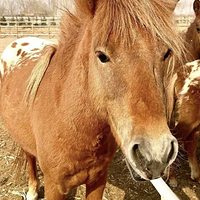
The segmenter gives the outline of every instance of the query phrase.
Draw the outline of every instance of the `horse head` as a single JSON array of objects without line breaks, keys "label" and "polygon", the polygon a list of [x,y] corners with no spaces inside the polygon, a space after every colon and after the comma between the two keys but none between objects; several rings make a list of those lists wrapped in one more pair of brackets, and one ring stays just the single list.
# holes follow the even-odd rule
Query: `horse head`
[{"label": "horse head", "polygon": [[[164,64],[167,60],[172,58],[174,53],[176,44],[172,44],[170,37],[164,34],[155,28],[160,19],[154,17],[153,22],[141,15],[144,10],[135,11],[134,8],[138,2],[130,4],[124,3],[112,3],[112,0],[100,5],[97,0],[95,4],[91,4],[93,17],[90,33],[92,40],[89,56],[89,94],[95,111],[99,117],[109,124],[112,132],[128,161],[130,165],[143,179],[147,180],[157,178],[161,176],[165,173],[167,168],[174,160],[178,151],[178,145],[176,140],[171,134],[167,124],[166,113],[166,90],[164,82],[169,70]],[[153,19],[154,9],[150,9],[147,17]],[[145,7],[145,2],[142,1],[141,4]],[[160,38],[154,37],[160,33]],[[173,8],[168,14],[172,14]],[[166,30],[167,26],[161,27]],[[112,13],[107,16],[106,13]]]}]

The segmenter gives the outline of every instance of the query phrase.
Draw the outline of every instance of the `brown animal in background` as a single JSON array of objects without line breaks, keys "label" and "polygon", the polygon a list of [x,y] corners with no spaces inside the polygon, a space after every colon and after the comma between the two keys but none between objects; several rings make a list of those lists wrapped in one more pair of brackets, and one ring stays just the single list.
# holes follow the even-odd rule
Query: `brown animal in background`
[{"label": "brown animal in background", "polygon": [[185,36],[186,46],[186,47],[188,51],[188,60],[189,62],[192,61],[199,59],[200,59],[200,4],[199,0],[195,0],[193,4],[193,8],[195,13],[195,20],[191,24],[188,29]]},{"label": "brown animal in background", "polygon": [[200,60],[196,60],[185,65],[185,71],[180,70],[177,74],[178,77],[175,85],[178,102],[178,109],[179,117],[178,122],[175,128],[176,137],[179,141],[180,144],[184,142],[184,147],[187,153],[189,163],[191,170],[191,178],[200,182],[200,172],[196,154],[197,147],[199,135],[200,121]]},{"label": "brown animal in background", "polygon": [[[175,85],[175,91],[177,98],[177,105],[179,117],[176,125],[174,130],[175,136],[179,141],[181,145],[183,142],[188,157],[189,163],[191,170],[191,178],[200,182],[200,172],[196,154],[197,147],[199,135],[200,115],[200,67],[199,63],[200,55],[200,4],[199,0],[194,0],[193,7],[196,17],[194,21],[187,30],[185,38],[186,45],[187,51],[187,60],[192,62],[188,63],[182,68],[177,70],[177,79]],[[175,178],[174,172],[171,172],[169,184],[172,186],[177,186],[177,181]]]},{"label": "brown animal in background", "polygon": [[47,200],[63,200],[71,188],[86,183],[86,200],[101,200],[105,188],[108,166],[116,150],[115,139],[122,150],[131,168],[137,172],[141,179],[149,180],[157,178],[165,174],[169,165],[174,161],[178,151],[177,141],[171,134],[167,124],[167,117],[171,111],[167,109],[172,102],[166,101],[171,93],[167,84],[170,80],[174,65],[165,65],[167,59],[172,60],[181,59],[183,52],[183,45],[177,33],[172,29],[173,23],[171,17],[177,1],[173,0],[166,1],[162,0],[95,0],[91,1],[83,0],[77,0],[74,15],[67,10],[61,24],[61,32],[58,47],[44,40],[29,38],[20,39],[9,45],[3,53],[0,67],[2,80],[1,101],[2,116],[5,124],[14,140],[18,142],[26,154],[29,167],[29,183],[28,200],[37,199],[37,193],[38,183],[36,175],[36,157],[44,174],[45,194]]}]

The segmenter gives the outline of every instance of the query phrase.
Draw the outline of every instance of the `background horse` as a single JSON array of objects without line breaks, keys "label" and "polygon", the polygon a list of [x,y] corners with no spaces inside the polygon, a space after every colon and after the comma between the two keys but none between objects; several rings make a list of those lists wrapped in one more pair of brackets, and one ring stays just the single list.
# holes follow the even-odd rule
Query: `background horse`
[{"label": "background horse", "polygon": [[197,147],[199,135],[200,121],[200,60],[196,60],[185,65],[185,71],[180,70],[177,74],[178,76],[176,83],[176,90],[178,101],[178,107],[179,117],[178,122],[175,128],[175,135],[177,139],[178,139],[180,143],[184,143],[185,150],[186,150],[191,170],[191,178],[200,182],[200,174],[199,167],[196,154]]},{"label": "background horse", "polygon": [[1,59],[1,79],[2,83],[1,98],[2,117],[6,126],[14,140],[18,142],[26,154],[29,168],[29,183],[28,200],[37,199],[37,193],[38,183],[36,173],[36,157],[44,174],[45,194],[47,200],[63,200],[72,187],[82,184],[86,184],[86,196],[87,200],[101,199],[106,182],[108,166],[115,152],[116,147],[115,140],[122,150],[131,168],[136,171],[143,181],[157,178],[165,174],[169,165],[173,162],[177,154],[178,148],[177,141],[171,134],[167,124],[167,116],[170,112],[169,108],[171,89],[167,84],[171,77],[173,65],[166,65],[166,60],[171,61],[182,58],[183,52],[183,44],[176,32],[172,28],[173,24],[172,13],[177,1],[171,0],[167,1],[161,0],[89,0],[77,0],[74,15],[67,10],[61,24],[61,32],[58,47],[44,40],[27,38],[15,41],[6,48]]},{"label": "background horse", "polygon": [[[199,97],[200,89],[200,68],[199,64],[200,54],[200,4],[199,0],[194,0],[193,7],[196,17],[194,21],[190,26],[187,31],[185,37],[185,44],[188,51],[187,54],[187,61],[195,61],[186,64],[183,68],[177,70],[177,79],[175,85],[175,92],[177,97],[178,119],[174,132],[175,137],[179,140],[180,144],[183,143],[188,157],[189,163],[191,170],[191,178],[200,182],[200,172],[196,154],[197,146],[198,142],[200,119],[200,95]],[[170,186],[176,186],[177,182],[172,171],[172,174],[170,180]]]},{"label": "background horse", "polygon": [[195,19],[188,29],[185,35],[186,47],[188,51],[188,53],[187,57],[189,62],[192,61],[199,59],[200,59],[200,8],[200,4],[199,0],[195,0],[193,4],[193,8],[196,16]]}]

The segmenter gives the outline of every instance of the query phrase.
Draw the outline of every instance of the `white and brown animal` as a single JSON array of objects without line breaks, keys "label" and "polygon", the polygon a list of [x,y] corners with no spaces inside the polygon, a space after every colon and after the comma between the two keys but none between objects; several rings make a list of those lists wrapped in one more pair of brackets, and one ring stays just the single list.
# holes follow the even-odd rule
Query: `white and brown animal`
[{"label": "white and brown animal", "polygon": [[[177,99],[177,104],[178,120],[175,127],[174,131],[174,135],[178,140],[180,145],[183,144],[186,152],[191,170],[191,178],[199,182],[200,184],[200,171],[197,156],[196,154],[199,136],[200,126],[200,60],[195,60],[195,61],[188,63],[184,66],[184,70],[180,69],[177,73],[177,78],[175,84],[175,91]],[[172,170],[170,180],[170,186],[176,186],[177,182],[174,175],[174,173]]]},{"label": "white and brown animal", "polygon": [[[176,126],[174,132],[175,137],[181,142],[179,143],[184,143],[185,148],[187,153],[190,166],[191,170],[191,178],[200,182],[200,174],[199,167],[196,155],[197,145],[199,132],[200,114],[200,86],[199,88],[200,80],[200,70],[199,66],[200,52],[200,0],[195,0],[193,3],[193,8],[196,16],[195,19],[188,29],[184,37],[186,49],[188,50],[187,54],[187,58],[188,62],[183,68],[178,69],[177,78],[175,87],[176,91],[179,118]],[[171,172],[170,185],[174,186],[178,185],[176,180],[173,172]]]}]

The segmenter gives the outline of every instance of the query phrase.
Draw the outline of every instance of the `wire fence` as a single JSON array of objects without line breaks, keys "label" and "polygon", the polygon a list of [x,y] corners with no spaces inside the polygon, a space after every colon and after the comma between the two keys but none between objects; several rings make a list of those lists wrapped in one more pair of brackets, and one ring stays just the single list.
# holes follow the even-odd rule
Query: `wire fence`
[{"label": "wire fence", "polygon": [[[0,38],[9,37],[16,37],[18,38],[27,36],[44,37],[53,38],[58,36],[59,30],[60,19],[58,18],[51,17],[47,18],[43,18],[37,19],[38,18],[33,19],[27,18],[23,18],[23,20],[15,20],[15,21],[10,19],[4,21],[0,20]],[[176,18],[176,22],[177,26],[183,29],[186,29],[191,23],[194,19],[194,16],[177,16]]]},{"label": "wire fence", "polygon": [[191,15],[188,16],[180,15],[175,17],[177,18],[175,20],[178,27],[186,27],[186,28],[190,26],[190,25],[194,20],[195,17],[193,15],[189,16]]},{"label": "wire fence", "polygon": [[16,37],[18,38],[26,36],[30,36],[41,37],[39,36],[46,37],[44,36],[51,38],[58,36],[59,30],[60,19],[49,18],[49,19],[44,18],[31,20],[30,18],[26,18],[28,19],[18,20],[7,20],[1,21],[0,19],[0,38],[9,37]]}]

